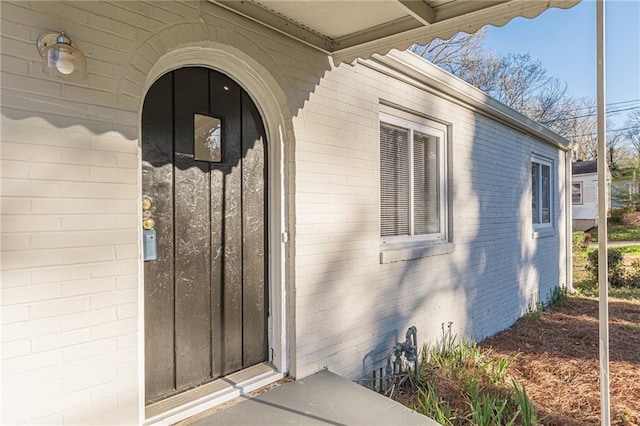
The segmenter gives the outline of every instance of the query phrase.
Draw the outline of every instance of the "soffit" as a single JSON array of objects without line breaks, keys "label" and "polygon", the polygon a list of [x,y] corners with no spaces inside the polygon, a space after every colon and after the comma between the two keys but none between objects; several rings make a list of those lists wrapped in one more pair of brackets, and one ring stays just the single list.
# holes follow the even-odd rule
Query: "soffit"
[{"label": "soffit", "polygon": [[341,0],[301,0],[297,1],[277,0],[208,0],[221,6],[287,35],[333,56],[335,63],[352,61],[357,58],[367,58],[376,53],[384,55],[392,49],[405,49],[413,43],[427,43],[435,38],[447,39],[459,32],[473,33],[485,25],[501,26],[517,16],[532,18],[552,7],[569,8],[577,4],[580,0]]}]

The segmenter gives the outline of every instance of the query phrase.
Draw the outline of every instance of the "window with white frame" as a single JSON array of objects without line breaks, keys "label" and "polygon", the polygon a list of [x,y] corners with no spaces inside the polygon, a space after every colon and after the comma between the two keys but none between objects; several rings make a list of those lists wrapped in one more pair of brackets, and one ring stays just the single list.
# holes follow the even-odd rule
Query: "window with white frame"
[{"label": "window with white frame", "polygon": [[583,199],[582,182],[574,182],[572,185],[572,204],[581,205],[583,204]]},{"label": "window with white frame", "polygon": [[533,156],[531,165],[532,187],[532,222],[534,226],[551,226],[553,217],[552,204],[552,196],[553,186],[552,182],[553,174],[553,163],[549,160],[537,156]]},{"label": "window with white frame", "polygon": [[380,231],[383,243],[413,240],[446,240],[446,225],[446,126],[417,116],[412,120],[391,115],[381,114],[380,128]]}]

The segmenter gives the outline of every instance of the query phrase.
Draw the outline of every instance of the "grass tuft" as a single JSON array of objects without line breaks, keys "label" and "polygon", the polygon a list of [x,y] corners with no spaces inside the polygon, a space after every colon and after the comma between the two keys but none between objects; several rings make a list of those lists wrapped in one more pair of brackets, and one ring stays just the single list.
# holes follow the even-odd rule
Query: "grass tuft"
[{"label": "grass tuft", "polygon": [[631,246],[617,247],[617,251],[618,250],[622,253],[630,255],[640,256],[640,245],[633,245]]},{"label": "grass tuft", "polygon": [[521,421],[524,426],[535,426],[539,424],[536,411],[531,401],[527,396],[525,386],[523,385],[520,387],[512,378],[512,383],[515,390],[515,398],[518,404],[518,408],[520,416]]},{"label": "grass tuft", "polygon": [[[619,288],[611,287],[608,290],[608,296],[613,299],[622,300],[637,304],[640,304],[640,287],[623,287]],[[576,288],[577,295],[580,296],[595,299],[599,298],[599,288],[597,283],[589,282],[581,282]]]},{"label": "grass tuft", "polygon": [[[608,241],[631,241],[640,240],[640,227],[636,226],[626,225],[615,225],[609,224],[607,227]],[[598,227],[590,229],[589,232],[591,235],[591,242],[598,242]]]},{"label": "grass tuft", "polygon": [[452,332],[452,322],[445,327],[444,323],[442,340],[435,346],[425,346],[421,354],[421,377],[411,384],[415,389],[406,391],[413,396],[413,406],[415,410],[430,417],[445,426],[472,425],[491,425],[536,424],[537,420],[536,410],[526,393],[524,386],[519,386],[507,375],[513,359],[497,357],[488,349],[481,349],[477,343],[457,338]]}]

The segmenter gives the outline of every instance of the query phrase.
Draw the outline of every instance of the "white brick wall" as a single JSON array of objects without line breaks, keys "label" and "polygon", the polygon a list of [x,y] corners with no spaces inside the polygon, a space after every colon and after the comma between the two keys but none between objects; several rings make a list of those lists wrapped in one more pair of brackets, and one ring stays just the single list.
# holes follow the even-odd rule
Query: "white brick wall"
[{"label": "white brick wall", "polygon": [[[86,423],[107,412],[119,412],[125,423],[136,423],[138,418],[137,323],[138,292],[137,233],[138,180],[137,111],[117,108],[118,67],[114,64],[102,70],[93,60],[90,78],[86,83],[66,84],[42,74],[34,42],[44,30],[63,28],[79,37],[88,57],[92,57],[101,46],[88,47],[90,38],[95,36],[103,43],[132,49],[119,37],[111,41],[103,29],[117,28],[113,23],[96,32],[101,22],[95,14],[85,13],[71,5],[46,3],[2,2],[2,114],[0,123],[2,143],[2,348],[2,424],[59,424]],[[121,51],[103,55],[106,60],[125,61]],[[130,335],[135,344],[123,344]]]},{"label": "white brick wall", "polygon": [[[136,424],[144,416],[140,409],[143,393],[138,384],[143,380],[138,347],[142,331],[137,327],[141,310],[139,271],[138,220],[139,174],[138,135],[139,109],[149,72],[163,55],[186,46],[212,44],[246,56],[270,69],[286,95],[278,100],[285,110],[297,111],[328,65],[327,57],[253,23],[242,26],[243,19],[208,2],[113,2],[5,1],[1,3],[2,58],[2,172],[2,424],[40,423],[51,424]],[[65,82],[42,74],[35,44],[39,36],[47,30],[65,30],[88,58],[89,79],[78,82]],[[286,137],[291,137],[291,129],[281,128]],[[289,62],[286,76],[280,64]],[[294,144],[286,147],[293,154]]]},{"label": "white brick wall", "polygon": [[[438,338],[441,322],[453,321],[456,333],[481,338],[513,323],[534,293],[543,296],[565,276],[557,260],[562,252],[563,218],[560,196],[555,199],[558,218],[555,237],[532,240],[529,219],[529,160],[532,151],[554,159],[559,177],[564,176],[564,162],[558,151],[469,110],[362,66],[332,68],[324,55],[206,2],[35,2],[1,2],[2,125],[2,424],[135,424],[142,418],[138,342],[142,335],[137,323],[141,311],[138,244],[138,112],[149,72],[165,53],[186,47],[212,45],[252,59],[268,72],[282,95],[280,115],[293,117],[285,129],[290,247],[287,276],[288,291],[296,290],[295,312],[290,312],[293,374],[300,378],[326,366],[353,379],[365,376],[412,324],[417,326],[421,342]],[[453,254],[380,265],[378,117],[380,98],[451,124]],[[34,45],[40,33],[52,29],[64,29],[88,57],[89,79],[81,82],[65,82],[43,75]]]},{"label": "white brick wall", "polygon": [[[61,129],[42,120],[11,118],[16,113],[3,101],[2,128],[2,162],[11,166],[2,168],[2,202],[5,207],[2,218],[2,299],[3,382],[2,424],[67,423],[85,420],[107,409],[129,408],[135,419],[136,399],[117,401],[117,393],[98,399],[94,395],[100,387],[116,384],[122,393],[125,380],[129,389],[137,389],[137,371],[127,371],[125,379],[118,376],[119,369],[137,361],[136,348],[120,349],[117,344],[119,337],[137,333],[137,318],[122,318],[119,314],[124,307],[137,306],[137,291],[117,289],[118,278],[136,278],[137,208],[137,143],[114,133],[95,134],[80,125]],[[115,183],[109,175],[130,176]],[[119,294],[123,295],[117,304],[107,302]],[[103,268],[111,268],[111,273],[105,276]]]},{"label": "white brick wall", "polygon": [[[354,67],[343,65],[329,72],[311,96],[302,116],[305,132],[296,132],[296,231],[297,351],[299,376],[303,376],[326,366],[353,379],[370,374],[374,364],[379,365],[395,342],[403,340],[407,327],[417,325],[421,341],[434,341],[440,336],[442,324],[453,320],[454,331],[459,335],[481,339],[509,326],[525,311],[530,302],[548,296],[553,287],[564,283],[565,272],[558,260],[563,252],[564,225],[563,196],[555,196],[555,236],[548,238],[533,239],[530,219],[530,164],[532,152],[553,159],[559,181],[564,179],[564,155],[556,149],[472,111],[360,65]],[[450,152],[453,178],[450,182],[454,253],[395,263],[380,264],[378,115],[380,99],[451,124],[452,142]]]}]

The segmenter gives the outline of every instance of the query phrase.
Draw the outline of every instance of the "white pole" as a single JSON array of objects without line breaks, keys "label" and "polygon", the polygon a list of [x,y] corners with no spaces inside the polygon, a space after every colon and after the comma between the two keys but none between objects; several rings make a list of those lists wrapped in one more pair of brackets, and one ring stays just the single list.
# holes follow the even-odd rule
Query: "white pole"
[{"label": "white pole", "polygon": [[575,290],[573,286],[573,258],[573,242],[572,234],[573,230],[572,213],[572,175],[573,151],[574,147],[572,143],[570,148],[565,154],[565,217],[566,225],[565,223],[566,246],[565,250],[566,262],[566,282],[565,289],[568,294],[573,294]]},{"label": "white pole", "polygon": [[607,229],[607,197],[606,184],[607,180],[606,171],[606,125],[605,70],[605,0],[596,0],[597,67],[597,126],[598,148],[597,166],[598,192],[598,239],[599,243],[598,268],[599,302],[599,332],[601,417],[601,425],[610,426],[609,375],[609,341],[608,318],[608,276]]}]

